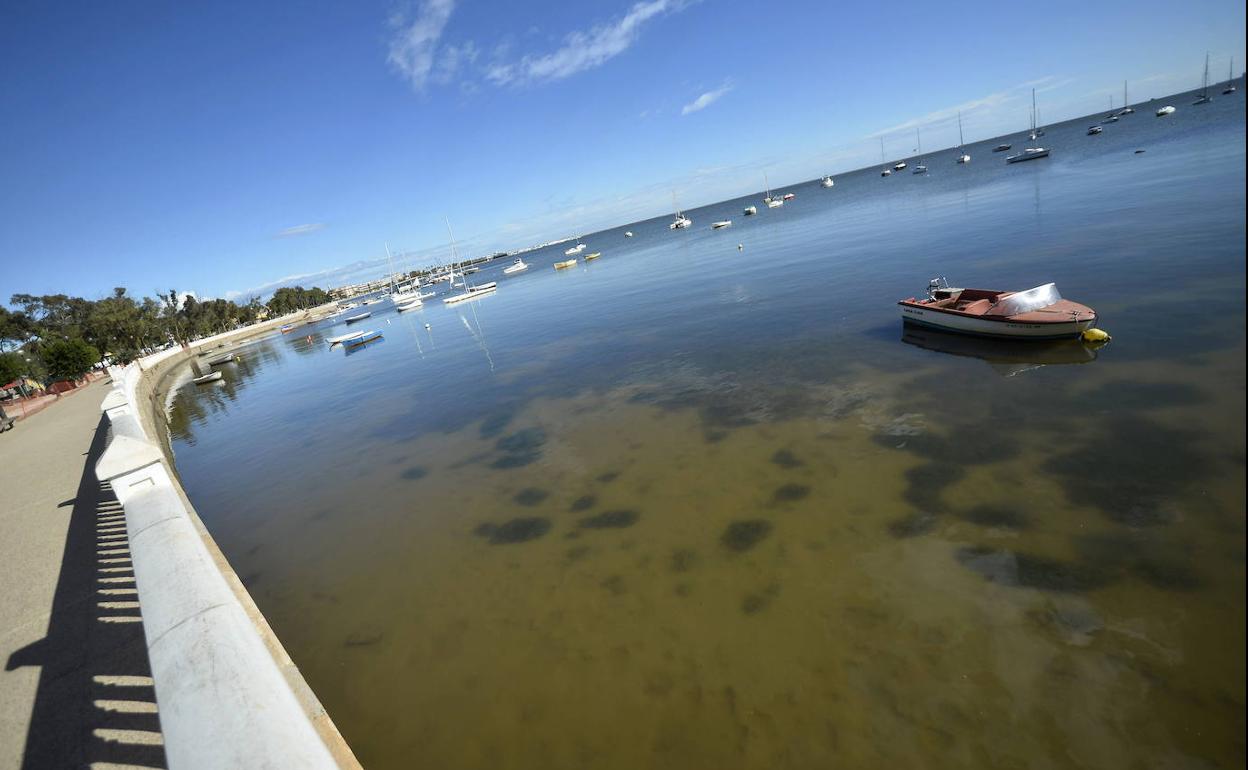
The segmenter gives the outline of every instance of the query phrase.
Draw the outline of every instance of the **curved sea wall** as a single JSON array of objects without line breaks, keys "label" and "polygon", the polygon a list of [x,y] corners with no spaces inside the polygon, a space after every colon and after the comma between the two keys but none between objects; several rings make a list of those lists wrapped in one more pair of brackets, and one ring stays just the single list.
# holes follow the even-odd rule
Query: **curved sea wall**
[{"label": "curved sea wall", "polygon": [[178,481],[165,429],[163,383],[192,357],[272,331],[290,317],[202,340],[189,348],[174,348],[110,371],[115,386],[100,405],[110,424],[113,439],[95,467],[100,483],[110,483],[125,512],[132,563],[168,761],[170,768],[359,768],[359,763],[204,526]]}]

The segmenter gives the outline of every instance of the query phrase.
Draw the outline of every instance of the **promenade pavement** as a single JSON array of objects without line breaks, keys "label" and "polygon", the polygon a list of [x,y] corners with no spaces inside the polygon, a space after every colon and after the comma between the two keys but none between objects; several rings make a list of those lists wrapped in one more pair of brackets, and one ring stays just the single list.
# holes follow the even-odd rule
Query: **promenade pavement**
[{"label": "promenade pavement", "polygon": [[103,378],[0,434],[0,580],[6,589],[0,613],[0,768],[111,766],[164,767],[164,752],[129,554],[124,515],[109,486],[98,482],[93,467],[107,444],[107,424],[98,408],[111,385]]}]

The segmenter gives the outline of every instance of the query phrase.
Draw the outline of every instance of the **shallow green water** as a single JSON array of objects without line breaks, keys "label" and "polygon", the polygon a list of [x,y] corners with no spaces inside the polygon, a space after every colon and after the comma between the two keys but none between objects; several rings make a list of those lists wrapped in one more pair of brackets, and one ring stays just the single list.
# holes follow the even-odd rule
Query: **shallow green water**
[{"label": "shallow green water", "polygon": [[[1142,111],[1090,138],[1079,121],[1048,130],[1053,158],[1009,167],[979,146],[970,168],[954,166],[952,152],[928,157],[929,176],[845,175],[831,191],[804,184],[785,208],[742,219],[740,200],[692,211],[694,230],[670,233],[663,218],[587,238],[602,259],[569,273],[550,270],[561,251],[533,255],[530,273],[503,281],[498,295],[454,310],[433,302],[416,317],[374,313],[385,341],[348,355],[323,343],[341,327],[316,328],[250,345],[219,387],[180,390],[170,414],[179,470],[200,514],[361,760],[369,767],[1242,767],[1244,758],[1244,113],[1242,95],[1160,121]],[[1017,289],[1055,279],[1065,296],[1095,306],[1115,341],[1096,351],[1075,343],[1018,349],[901,328],[893,301],[920,292],[936,273],[970,286]],[[704,229],[722,217],[737,220],[728,231]]]}]

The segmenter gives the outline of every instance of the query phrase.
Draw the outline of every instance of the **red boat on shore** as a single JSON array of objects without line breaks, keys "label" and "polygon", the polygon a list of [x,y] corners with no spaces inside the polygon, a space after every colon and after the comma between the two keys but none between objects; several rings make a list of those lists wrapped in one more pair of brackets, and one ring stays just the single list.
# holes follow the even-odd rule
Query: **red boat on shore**
[{"label": "red boat on shore", "polygon": [[1096,325],[1098,315],[1090,307],[1063,299],[1054,284],[1050,283],[1021,292],[950,287],[943,279],[934,279],[929,285],[926,299],[909,298],[899,301],[903,320],[907,323],[959,333],[990,337],[1037,340],[1076,338]]}]

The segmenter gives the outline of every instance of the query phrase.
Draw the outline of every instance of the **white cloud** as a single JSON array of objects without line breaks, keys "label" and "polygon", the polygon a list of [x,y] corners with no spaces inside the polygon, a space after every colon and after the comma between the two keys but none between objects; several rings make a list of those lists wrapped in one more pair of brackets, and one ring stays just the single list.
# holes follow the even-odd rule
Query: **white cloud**
[{"label": "white cloud", "polygon": [[677,0],[645,0],[636,3],[622,16],[586,30],[573,31],[565,37],[560,47],[548,53],[536,55],[529,54],[514,62],[498,61],[486,68],[485,77],[496,85],[519,84],[563,79],[583,71],[597,67],[625,51],[636,42],[645,23],[665,13],[677,10],[683,5]]},{"label": "white cloud", "polygon": [[733,86],[731,82],[728,82],[719,88],[711,91],[705,92],[700,95],[693,101],[685,105],[681,111],[681,115],[687,115],[704,109],[732,90]]},{"label": "white cloud", "polygon": [[[390,42],[388,58],[389,63],[412,84],[417,91],[422,90],[435,70],[435,54],[439,41],[456,4],[456,0],[424,0],[413,14],[409,8],[395,14],[389,22],[396,32]],[[456,50],[452,63],[439,65],[438,76],[443,77],[447,66],[457,67],[459,54]]]},{"label": "white cloud", "polygon": [[285,228],[276,233],[274,237],[283,238],[293,237],[312,233],[324,229],[327,225],[324,223],[307,223]]}]

